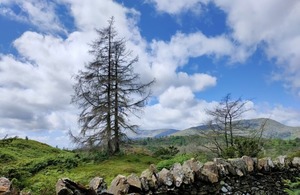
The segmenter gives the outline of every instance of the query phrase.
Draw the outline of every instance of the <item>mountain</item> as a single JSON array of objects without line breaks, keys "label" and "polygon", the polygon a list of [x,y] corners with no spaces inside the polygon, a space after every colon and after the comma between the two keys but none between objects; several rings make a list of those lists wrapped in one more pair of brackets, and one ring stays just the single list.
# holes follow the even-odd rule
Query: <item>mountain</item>
[{"label": "mountain", "polygon": [[[245,129],[235,132],[236,134],[241,135],[246,135],[250,133],[250,130],[257,130],[261,129],[262,126],[263,128],[263,137],[270,138],[288,139],[297,137],[300,138],[300,127],[293,127],[284,125],[272,119],[259,118],[257,119],[252,119],[235,121],[248,127]],[[178,136],[197,135],[201,135],[201,132],[210,130],[210,127],[207,125],[202,125],[200,126],[192,127],[172,134],[172,136]]]},{"label": "mountain", "polygon": [[136,134],[135,134],[131,132],[127,134],[129,138],[136,139],[151,137],[152,138],[157,138],[161,137],[168,136],[175,133],[179,131],[180,130],[170,129],[157,129],[155,130],[138,130]]}]

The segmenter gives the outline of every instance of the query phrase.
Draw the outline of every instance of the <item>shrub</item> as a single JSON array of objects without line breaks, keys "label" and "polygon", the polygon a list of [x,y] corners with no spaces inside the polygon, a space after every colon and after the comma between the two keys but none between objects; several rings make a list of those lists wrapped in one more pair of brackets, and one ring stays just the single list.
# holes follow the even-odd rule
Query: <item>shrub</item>
[{"label": "shrub", "polygon": [[290,195],[300,195],[300,178],[297,178],[295,182],[291,182],[290,180],[286,180],[284,181],[286,186],[288,187],[286,189],[285,187],[285,192],[286,192]]},{"label": "shrub", "polygon": [[261,144],[260,146],[260,142],[258,139],[243,137],[237,137],[235,140],[235,148],[237,152],[237,156],[235,157],[240,157],[246,155],[246,156],[257,157],[257,156],[262,149]]},{"label": "shrub", "polygon": [[164,168],[170,169],[171,168],[173,164],[177,163],[181,163],[181,164],[185,161],[191,159],[192,157],[191,155],[183,154],[179,155],[177,155],[174,157],[173,158],[161,161],[156,165],[158,170],[160,170]]},{"label": "shrub", "polygon": [[14,156],[8,153],[7,153],[0,151],[0,163],[7,163],[13,161],[17,160],[16,159]]},{"label": "shrub", "polygon": [[176,155],[179,151],[177,147],[173,146],[170,146],[166,148],[164,147],[159,147],[154,153],[154,154],[156,157],[160,157],[164,159],[168,159],[171,158]]},{"label": "shrub", "polygon": [[224,158],[233,158],[237,156],[237,150],[235,146],[231,146],[226,148],[221,152],[221,156]]}]

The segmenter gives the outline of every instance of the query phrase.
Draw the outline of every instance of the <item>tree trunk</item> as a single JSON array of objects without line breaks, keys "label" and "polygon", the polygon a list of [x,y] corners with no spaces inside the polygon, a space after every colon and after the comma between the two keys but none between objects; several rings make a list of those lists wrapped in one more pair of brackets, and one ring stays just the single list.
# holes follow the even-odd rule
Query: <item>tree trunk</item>
[{"label": "tree trunk", "polygon": [[115,79],[116,77],[115,86],[115,97],[114,112],[115,120],[114,129],[115,137],[114,142],[115,146],[114,151],[115,149],[114,153],[116,153],[120,152],[120,143],[119,126],[119,107],[118,90],[118,64],[116,61],[115,68]]}]

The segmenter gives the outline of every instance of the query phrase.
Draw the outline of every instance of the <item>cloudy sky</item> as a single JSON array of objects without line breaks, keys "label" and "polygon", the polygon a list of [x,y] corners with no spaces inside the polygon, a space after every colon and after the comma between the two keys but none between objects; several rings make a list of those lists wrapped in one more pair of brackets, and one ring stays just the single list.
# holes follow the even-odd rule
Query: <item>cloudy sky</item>
[{"label": "cloudy sky", "polygon": [[204,110],[212,107],[229,92],[235,98],[251,99],[247,106],[254,109],[245,115],[245,118],[269,117],[290,126],[300,126],[300,1],[296,0],[242,0],[115,0],[0,0],[0,137],[11,136],[29,137],[58,147],[72,147],[66,134],[68,130],[78,132],[77,118],[79,110],[70,101],[73,90],[72,86],[74,82],[72,78],[91,58],[88,53],[90,42],[96,38],[95,29],[105,27],[110,17],[114,15],[116,28],[120,36],[127,39],[127,47],[140,57],[135,69],[144,81],[155,78],[156,82],[152,89],[153,95],[140,118],[131,118],[132,122],[138,124],[143,129],[172,128],[181,129],[201,124],[207,119]]}]

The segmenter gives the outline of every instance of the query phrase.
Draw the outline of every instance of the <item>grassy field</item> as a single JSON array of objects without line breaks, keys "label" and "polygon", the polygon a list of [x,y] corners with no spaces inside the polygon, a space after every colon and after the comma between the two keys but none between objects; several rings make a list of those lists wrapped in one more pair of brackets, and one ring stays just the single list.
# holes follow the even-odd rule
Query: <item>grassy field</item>
[{"label": "grassy field", "polygon": [[[58,149],[36,141],[16,138],[7,140],[0,140],[0,177],[4,176],[10,179],[17,186],[25,191],[29,191],[34,195],[51,195],[55,194],[55,185],[58,179],[67,177],[74,181],[79,182],[86,186],[90,180],[96,176],[103,177],[109,186],[113,178],[119,174],[126,175],[133,173],[139,175],[144,170],[148,168],[150,164],[156,164],[158,169],[162,169],[163,167],[170,168],[176,162],[182,162],[193,157],[203,162],[210,160],[215,156],[201,146],[205,141],[200,137],[194,136],[190,137],[185,137],[168,137],[156,139],[150,138],[131,142],[124,147],[122,153],[113,157],[109,157],[103,153],[96,150],[92,151],[70,151]],[[290,156],[300,156],[300,140],[280,140],[275,139],[271,140],[264,140],[264,147],[259,157],[268,156],[275,157],[279,155],[286,154]]]},{"label": "grassy field", "polygon": [[92,153],[67,151],[51,147],[47,145],[31,140],[13,139],[8,143],[0,143],[0,176],[5,176],[12,180],[14,184],[20,188],[35,194],[51,195],[55,194],[55,185],[58,179],[67,177],[74,181],[87,185],[92,178],[98,176],[103,177],[109,185],[113,178],[119,174],[128,175],[132,173],[140,174],[144,170],[149,167],[150,164],[155,164],[159,162],[159,158],[155,158],[142,150],[130,151],[126,153],[111,157],[110,158],[103,154],[98,154]]}]

